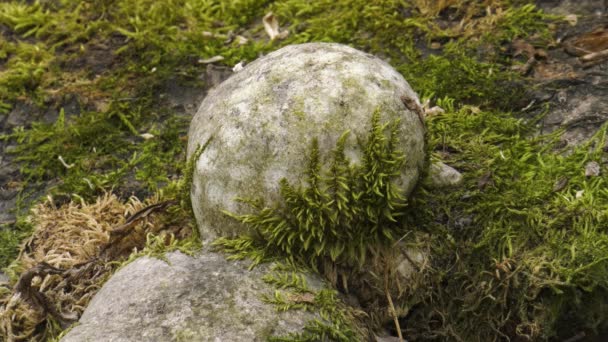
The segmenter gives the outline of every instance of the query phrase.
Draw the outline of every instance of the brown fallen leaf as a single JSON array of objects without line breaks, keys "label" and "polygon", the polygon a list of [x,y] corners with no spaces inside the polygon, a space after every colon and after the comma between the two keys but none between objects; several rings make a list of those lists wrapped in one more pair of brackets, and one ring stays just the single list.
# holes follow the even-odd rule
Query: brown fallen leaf
[{"label": "brown fallen leaf", "polygon": [[288,300],[295,303],[301,303],[314,304],[315,302],[315,295],[311,293],[295,293],[293,294],[288,294]]},{"label": "brown fallen leaf", "polygon": [[580,76],[574,71],[574,68],[570,64],[551,61],[551,62],[538,63],[534,69],[534,78],[540,80],[570,79],[577,78]]},{"label": "brown fallen leaf", "polygon": [[412,111],[417,114],[421,123],[424,129],[425,128],[426,129],[424,118],[424,111],[420,105],[415,99],[410,97],[406,95],[402,95],[400,98],[401,101],[408,110]]},{"label": "brown fallen leaf", "polygon": [[524,56],[529,58],[534,56],[536,52],[536,49],[529,43],[522,39],[516,39],[512,44],[512,48],[514,49],[513,56],[515,57],[520,55],[524,55]]},{"label": "brown fallen leaf", "polygon": [[213,57],[205,59],[200,59],[199,58],[198,63],[203,64],[209,64],[224,60],[224,57],[219,55]]},{"label": "brown fallen leaf", "polygon": [[287,37],[289,33],[287,30],[283,31],[280,31],[278,21],[275,15],[271,11],[263,17],[263,24],[266,32],[271,40],[279,39],[283,39]]},{"label": "brown fallen leaf", "polygon": [[587,33],[584,33],[576,37],[570,39],[564,42],[564,49],[570,54],[579,57],[608,49],[608,29],[601,27]]},{"label": "brown fallen leaf", "polygon": [[571,26],[575,26],[577,24],[578,20],[578,16],[574,14],[572,14],[564,16],[564,20],[568,22]]}]

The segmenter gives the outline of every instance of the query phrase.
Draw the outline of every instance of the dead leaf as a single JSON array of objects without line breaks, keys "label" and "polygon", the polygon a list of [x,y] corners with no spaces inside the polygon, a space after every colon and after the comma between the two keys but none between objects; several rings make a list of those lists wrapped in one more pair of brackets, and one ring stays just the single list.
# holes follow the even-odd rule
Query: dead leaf
[{"label": "dead leaf", "polygon": [[436,116],[445,113],[445,110],[442,108],[438,106],[433,106],[432,108],[426,109],[424,110],[425,116],[431,117],[432,116]]},{"label": "dead leaf", "polygon": [[99,112],[104,113],[108,111],[110,107],[110,105],[109,101],[102,100],[100,101],[96,101],[94,104],[95,109]]},{"label": "dead leaf", "polygon": [[575,26],[577,23],[578,19],[577,15],[573,14],[569,14],[571,15],[566,15],[564,18],[564,20],[568,22],[571,26]]},{"label": "dead leaf", "polygon": [[277,19],[275,15],[271,12],[270,12],[263,17],[263,24],[266,32],[271,40],[279,39],[283,39],[287,37],[289,33],[287,30],[281,32],[279,28],[279,24]]},{"label": "dead leaf", "polygon": [[543,49],[536,49],[535,52],[534,56],[538,59],[547,59],[549,57],[547,52]]},{"label": "dead leaf", "polygon": [[556,62],[552,61],[552,62],[539,63],[534,69],[534,78],[541,80],[570,79],[577,78],[579,75],[575,72],[573,67],[569,64]]},{"label": "dead leaf", "polygon": [[248,39],[240,35],[237,35],[235,38],[238,45],[244,45],[248,43]]},{"label": "dead leaf", "polygon": [[200,59],[199,58],[198,63],[203,64],[209,64],[224,60],[224,57],[219,55],[206,59]]},{"label": "dead leaf", "polygon": [[513,56],[515,57],[520,55],[524,55],[524,56],[529,58],[535,55],[536,49],[529,43],[521,39],[516,39],[512,44],[512,48],[514,49]]},{"label": "dead leaf", "polygon": [[564,42],[564,49],[570,54],[576,56],[582,56],[608,49],[608,29],[602,27],[587,33],[585,33]]},{"label": "dead leaf", "polygon": [[433,42],[430,44],[430,48],[434,50],[440,49],[442,46],[442,44],[438,42]]},{"label": "dead leaf", "polygon": [[424,111],[416,99],[412,98],[407,95],[401,95],[400,99],[404,105],[408,110],[412,111],[417,114],[422,125],[426,130],[424,119]]},{"label": "dead leaf", "polygon": [[292,302],[297,303],[301,303],[314,304],[315,302],[315,295],[311,293],[293,293],[295,294],[290,294],[288,295],[288,299]]}]

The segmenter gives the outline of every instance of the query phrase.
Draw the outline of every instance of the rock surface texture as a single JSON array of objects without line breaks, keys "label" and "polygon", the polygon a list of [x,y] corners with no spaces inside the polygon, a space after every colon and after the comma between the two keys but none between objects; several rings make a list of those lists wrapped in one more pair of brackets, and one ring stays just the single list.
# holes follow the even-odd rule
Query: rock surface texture
[{"label": "rock surface texture", "polygon": [[[260,279],[269,270],[269,266],[261,265],[248,272],[246,262],[227,261],[223,255],[212,253],[205,253],[193,258],[179,252],[167,254],[167,261],[145,257],[139,259],[118,271],[95,296],[85,311],[79,322],[61,341],[66,342],[111,342],[206,341],[266,341],[269,336],[300,331],[308,320],[316,316],[312,313],[296,310],[278,313],[273,305],[261,302],[262,293],[272,294],[275,289]],[[323,284],[319,279],[307,277],[307,284],[312,289],[320,289]]]},{"label": "rock surface texture", "polygon": [[440,188],[460,185],[463,180],[462,174],[455,169],[441,162],[433,162],[429,169],[429,179],[430,183],[433,187]]},{"label": "rock surface texture", "polygon": [[200,232],[204,240],[237,233],[242,229],[237,222],[223,214],[223,210],[244,214],[246,209],[233,199],[237,197],[263,199],[267,205],[277,200],[279,179],[286,178],[293,184],[300,184],[306,164],[311,141],[314,137],[318,138],[321,155],[327,157],[341,134],[350,129],[346,150],[347,157],[356,162],[361,157],[357,139],[367,138],[372,113],[379,109],[382,123],[400,119],[399,134],[402,150],[406,153],[407,161],[401,172],[399,183],[406,193],[410,192],[418,179],[424,164],[424,127],[420,117],[419,101],[415,93],[399,73],[379,58],[340,44],[312,43],[285,47],[253,62],[211,91],[202,103],[190,126],[188,149],[188,156],[213,137],[207,148],[197,160],[193,178],[192,202]]}]

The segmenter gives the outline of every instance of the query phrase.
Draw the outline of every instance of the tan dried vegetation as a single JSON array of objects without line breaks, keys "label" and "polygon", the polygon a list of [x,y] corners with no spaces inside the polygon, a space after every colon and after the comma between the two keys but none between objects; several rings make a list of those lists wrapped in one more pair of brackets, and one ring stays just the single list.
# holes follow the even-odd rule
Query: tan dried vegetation
[{"label": "tan dried vegetation", "polygon": [[150,215],[165,210],[175,201],[162,201],[158,195],[143,202],[133,196],[124,204],[115,195],[107,193],[93,203],[71,202],[59,207],[54,206],[52,197],[33,208],[34,234],[24,243],[22,251],[13,268],[20,276],[13,288],[6,283],[0,293],[0,334],[6,337],[8,341],[38,341],[45,340],[60,328],[64,328],[79,318],[88,303],[111,273],[133,252],[143,249],[150,234],[159,236],[169,245],[175,236],[183,238],[190,234],[190,225],[177,224],[166,219],[166,215]]}]

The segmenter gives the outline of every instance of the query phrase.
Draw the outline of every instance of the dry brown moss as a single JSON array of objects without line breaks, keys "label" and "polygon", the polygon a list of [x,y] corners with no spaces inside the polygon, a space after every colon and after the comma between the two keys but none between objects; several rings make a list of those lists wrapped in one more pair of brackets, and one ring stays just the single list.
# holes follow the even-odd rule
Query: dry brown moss
[{"label": "dry brown moss", "polygon": [[132,196],[125,204],[114,195],[106,193],[91,204],[83,202],[70,202],[60,207],[55,207],[52,198],[34,208],[31,214],[35,229],[33,236],[23,245],[22,252],[13,267],[22,275],[13,287],[7,286],[0,294],[0,332],[6,341],[42,341],[57,331],[58,325],[63,328],[78,319],[91,299],[116,267],[134,251],[144,249],[148,234],[166,236],[166,244],[172,241],[172,236],[183,238],[190,234],[191,228],[188,224],[174,222],[165,215],[149,215],[155,212],[163,211],[175,202],[171,201],[161,202],[158,195],[143,202]]}]

